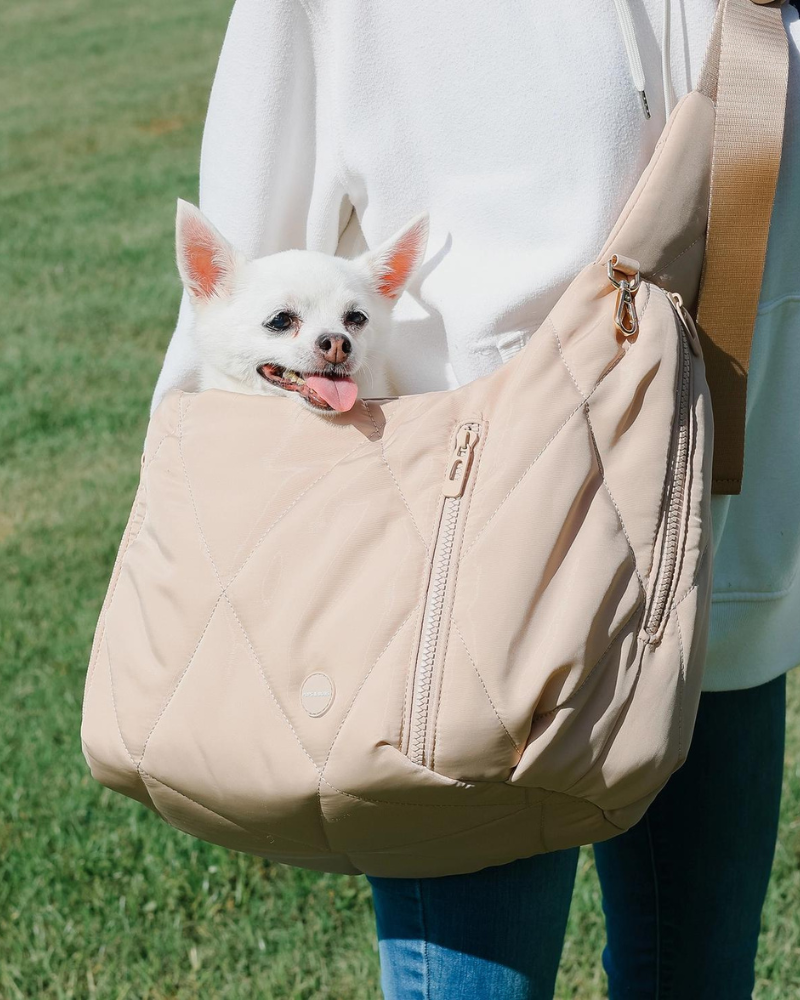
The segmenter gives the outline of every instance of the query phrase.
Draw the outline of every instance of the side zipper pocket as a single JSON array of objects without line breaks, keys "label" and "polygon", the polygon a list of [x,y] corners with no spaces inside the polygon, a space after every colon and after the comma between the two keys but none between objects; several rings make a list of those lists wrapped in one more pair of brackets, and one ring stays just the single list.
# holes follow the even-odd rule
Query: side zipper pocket
[{"label": "side zipper pocket", "polygon": [[649,641],[656,642],[660,640],[680,566],[692,446],[692,353],[699,354],[699,342],[696,331],[679,295],[666,292],[678,320],[680,360],[680,369],[678,374],[676,424],[673,431],[673,441],[670,454],[670,465],[663,508],[663,531],[659,563],[644,626]]},{"label": "side zipper pocket", "polygon": [[435,720],[432,716],[431,705],[437,691],[443,650],[446,646],[449,624],[445,612],[450,603],[452,571],[457,562],[467,506],[465,502],[468,482],[475,465],[475,449],[481,437],[482,427],[479,422],[464,422],[457,428],[443,486],[440,516],[432,557],[419,643],[414,667],[410,715],[408,721],[405,752],[412,762],[424,766],[431,766],[432,747],[431,743]]}]

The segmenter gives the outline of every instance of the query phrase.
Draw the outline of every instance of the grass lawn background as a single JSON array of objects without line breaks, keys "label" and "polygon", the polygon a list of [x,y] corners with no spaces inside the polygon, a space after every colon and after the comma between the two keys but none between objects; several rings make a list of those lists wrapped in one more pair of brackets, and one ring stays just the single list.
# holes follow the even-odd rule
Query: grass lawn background
[{"label": "grass lawn background", "polygon": [[[141,806],[100,787],[88,776],[79,741],[82,688],[92,634],[136,481],[149,401],[177,312],[179,289],[172,256],[174,205],[178,195],[196,200],[200,138],[208,94],[230,5],[229,0],[138,0],[7,0],[0,11],[0,291],[3,303],[0,353],[0,998],[172,999],[318,998],[378,1000],[378,962],[367,881],[308,873],[215,848],[174,831]],[[800,675],[790,681],[789,741],[781,831],[758,962],[758,1000],[800,996]],[[589,852],[583,854],[556,996],[592,1000],[603,997],[601,902]]]}]

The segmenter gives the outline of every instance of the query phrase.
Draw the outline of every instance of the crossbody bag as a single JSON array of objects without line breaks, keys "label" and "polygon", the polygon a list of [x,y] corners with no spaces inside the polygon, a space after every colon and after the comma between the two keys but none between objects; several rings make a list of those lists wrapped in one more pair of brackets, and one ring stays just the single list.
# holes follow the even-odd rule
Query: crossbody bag
[{"label": "crossbody bag", "polygon": [[787,42],[777,4],[721,0],[701,82],[675,108],[644,174],[598,257],[578,274],[528,344],[497,371],[454,390],[359,401],[351,411],[323,420],[286,398],[214,391],[168,393],[150,419],[139,484],[97,627],[84,691],[82,745],[94,778],[151,808],[171,825],[207,841],[304,868],[385,876],[426,876],[466,872],[543,852],[606,839],[632,826],[686,755],[697,709],[708,628],[712,565],[710,495],[737,492],[741,484],[747,366],[781,150],[788,67]]}]

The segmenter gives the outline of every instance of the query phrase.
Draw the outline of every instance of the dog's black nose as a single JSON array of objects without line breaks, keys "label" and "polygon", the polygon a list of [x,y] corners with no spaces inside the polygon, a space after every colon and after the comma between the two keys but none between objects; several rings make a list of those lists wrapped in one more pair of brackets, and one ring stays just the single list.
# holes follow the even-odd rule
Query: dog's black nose
[{"label": "dog's black nose", "polygon": [[344,362],[351,351],[352,347],[351,341],[347,336],[340,334],[322,334],[317,339],[316,344],[318,348],[327,362],[333,364],[338,364]]}]

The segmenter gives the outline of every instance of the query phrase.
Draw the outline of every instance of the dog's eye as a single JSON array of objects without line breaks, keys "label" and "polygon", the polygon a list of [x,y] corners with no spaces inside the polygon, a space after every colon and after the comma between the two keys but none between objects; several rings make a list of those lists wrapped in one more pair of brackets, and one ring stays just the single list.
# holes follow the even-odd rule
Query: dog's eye
[{"label": "dog's eye", "polygon": [[368,318],[364,313],[359,310],[351,310],[344,314],[344,322],[346,325],[358,327],[364,326],[367,322]]},{"label": "dog's eye", "polygon": [[284,332],[288,330],[293,326],[296,317],[291,313],[285,310],[277,313],[272,317],[264,322],[264,327],[279,332]]}]

